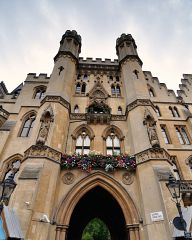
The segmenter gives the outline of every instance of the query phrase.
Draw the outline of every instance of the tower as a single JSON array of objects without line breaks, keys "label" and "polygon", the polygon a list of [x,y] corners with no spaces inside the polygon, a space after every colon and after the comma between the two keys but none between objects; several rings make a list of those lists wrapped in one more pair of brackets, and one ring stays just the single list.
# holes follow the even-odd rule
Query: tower
[{"label": "tower", "polygon": [[19,85],[12,93],[8,94],[5,85],[1,83],[2,88],[0,100],[0,180],[4,181],[10,174],[14,174],[17,185],[9,201],[9,207],[14,209],[24,238],[31,240],[35,239],[48,240],[80,240],[85,228],[92,219],[98,218],[107,225],[112,240],[170,240],[173,227],[169,223],[176,214],[175,207],[170,199],[168,191],[165,186],[170,174],[180,180],[183,187],[183,205],[191,205],[192,192],[190,188],[191,172],[192,157],[191,108],[192,76],[188,73],[182,81],[179,98],[170,90],[149,72],[142,71],[142,62],[138,55],[135,41],[130,34],[123,34],[116,40],[116,48],[118,60],[91,58],[84,59],[79,56],[81,49],[81,38],[76,31],[67,30],[60,41],[60,47],[54,59],[54,66],[50,77],[45,74],[37,75],[33,73],[29,73],[23,85]]}]

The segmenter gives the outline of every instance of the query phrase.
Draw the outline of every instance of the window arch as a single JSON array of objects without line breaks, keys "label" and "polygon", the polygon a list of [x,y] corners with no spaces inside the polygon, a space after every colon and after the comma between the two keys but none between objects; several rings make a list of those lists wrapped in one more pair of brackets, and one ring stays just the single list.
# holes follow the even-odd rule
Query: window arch
[{"label": "window arch", "polygon": [[155,110],[158,117],[162,117],[161,116],[160,108],[157,106],[155,106]]},{"label": "window arch", "polygon": [[89,154],[91,142],[90,138],[86,130],[87,129],[82,129],[82,130],[76,140],[75,153],[78,154],[82,155],[87,154]]},{"label": "window arch", "polygon": [[83,124],[76,128],[73,134],[71,135],[73,140],[73,151],[78,154],[88,154],[91,149],[92,149],[93,145],[93,140],[95,135],[94,134],[92,129],[87,125]]},{"label": "window arch", "polygon": [[45,97],[46,87],[44,86],[39,86],[35,88],[34,100],[35,99],[43,99]]},{"label": "window arch", "polygon": [[108,127],[104,130],[104,132],[102,136],[105,142],[105,154],[110,155],[114,155],[114,154],[118,155],[124,152],[124,147],[123,143],[124,137],[120,129],[117,127],[113,125]]},{"label": "window arch", "polygon": [[151,88],[149,88],[149,93],[150,97],[155,97],[154,90]]},{"label": "window arch", "polygon": [[117,111],[118,115],[123,115],[123,112],[121,106],[118,107],[118,113]]},{"label": "window arch", "polygon": [[118,84],[116,85],[112,84],[111,87],[111,92],[112,96],[117,96],[115,97],[121,96],[121,92],[120,85]]},{"label": "window arch", "polygon": [[87,84],[83,83],[81,89],[81,93],[84,94],[85,94],[86,90],[86,85]]},{"label": "window arch", "polygon": [[79,109],[78,105],[75,105],[74,109],[74,113],[79,113]]},{"label": "window arch", "polygon": [[169,139],[168,133],[166,127],[167,126],[161,126],[161,130],[162,134],[165,144],[170,144],[170,137]]},{"label": "window arch", "polygon": [[185,144],[190,145],[190,141],[184,126],[177,126],[176,129],[176,133],[179,140],[180,144],[184,145]]},{"label": "window arch", "polygon": [[25,120],[19,135],[21,137],[28,137],[30,134],[33,128],[36,117],[37,116],[33,113],[31,113]]},{"label": "window arch", "polygon": [[80,94],[81,92],[81,87],[80,83],[78,83],[76,84],[76,88],[75,92],[76,94]]},{"label": "window arch", "polygon": [[173,110],[175,118],[176,117],[180,117],[179,113],[176,107],[174,105]]}]

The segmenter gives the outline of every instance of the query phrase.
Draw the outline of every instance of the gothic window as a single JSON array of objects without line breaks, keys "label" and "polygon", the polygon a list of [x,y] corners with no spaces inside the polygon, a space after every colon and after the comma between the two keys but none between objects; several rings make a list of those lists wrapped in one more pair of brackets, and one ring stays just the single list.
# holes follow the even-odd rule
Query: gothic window
[{"label": "gothic window", "polygon": [[113,76],[109,76],[109,78],[112,82],[113,80]]},{"label": "gothic window", "polygon": [[161,126],[161,130],[164,141],[166,144],[170,144],[170,141],[168,135],[167,130],[165,126]]},{"label": "gothic window", "polygon": [[43,87],[41,88],[37,88],[34,96],[34,99],[43,99],[45,95],[46,89],[47,88]]},{"label": "gothic window", "polygon": [[83,83],[81,89],[81,93],[84,94],[85,94],[86,90],[86,85],[87,84]]},{"label": "gothic window", "polygon": [[74,109],[74,113],[79,113],[79,109],[78,105],[75,105]]},{"label": "gothic window", "polygon": [[79,74],[78,73],[77,79],[80,80],[81,79],[81,75]]},{"label": "gothic window", "polygon": [[28,137],[30,134],[33,128],[36,116],[33,114],[31,114],[25,121],[22,128],[20,135],[20,137]]},{"label": "gothic window", "polygon": [[137,80],[139,78],[139,74],[138,76],[139,71],[135,70],[133,72]]},{"label": "gothic window", "polygon": [[185,129],[183,126],[177,126],[176,129],[176,133],[179,140],[180,144],[184,145],[185,144],[189,145],[190,143],[190,141]]},{"label": "gothic window", "polygon": [[117,136],[113,130],[112,129],[106,139],[106,149],[107,155],[112,155],[116,154],[119,155],[121,153],[120,142],[119,138]]},{"label": "gothic window", "polygon": [[116,76],[116,81],[119,82],[120,81],[119,76]]},{"label": "gothic window", "polygon": [[162,116],[161,115],[161,114],[160,110],[158,106],[155,106],[155,110],[158,117]]},{"label": "gothic window", "polygon": [[83,80],[85,80],[85,82],[88,78],[87,74],[84,74]]},{"label": "gothic window", "polygon": [[113,85],[111,85],[111,94],[114,95],[115,95],[116,91],[115,86]]},{"label": "gothic window", "polygon": [[14,181],[16,179],[17,173],[19,169],[21,164],[20,160],[15,160],[9,167],[7,170],[6,174],[5,172],[4,180],[8,178],[11,174],[14,174]]},{"label": "gothic window", "polygon": [[154,92],[152,88],[149,88],[149,93],[150,97],[155,97],[155,96]]},{"label": "gothic window", "polygon": [[90,138],[87,133],[85,129],[83,129],[79,135],[76,140],[76,143],[75,152],[78,154],[84,155],[82,154],[88,154],[90,150],[90,142],[91,144]]},{"label": "gothic window", "polygon": [[180,116],[176,107],[173,107],[174,116],[176,117],[180,117]]},{"label": "gothic window", "polygon": [[118,110],[118,115],[122,115],[123,114],[122,109],[119,105]]},{"label": "gothic window", "polygon": [[121,95],[121,90],[119,85],[116,85],[116,86],[112,84],[111,87],[111,92],[112,96],[116,96],[117,97]]},{"label": "gothic window", "polygon": [[180,117],[179,113],[176,107],[173,107],[173,109],[170,105],[169,110],[170,110],[173,117]]},{"label": "gothic window", "polygon": [[76,89],[75,93],[78,94],[82,93],[81,92],[81,87],[80,83],[77,83],[76,85]]}]

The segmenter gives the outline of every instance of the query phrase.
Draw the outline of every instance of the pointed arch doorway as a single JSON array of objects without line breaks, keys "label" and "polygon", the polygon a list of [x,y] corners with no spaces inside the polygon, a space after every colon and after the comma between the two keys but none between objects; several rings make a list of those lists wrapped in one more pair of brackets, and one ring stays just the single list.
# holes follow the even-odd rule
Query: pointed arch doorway
[{"label": "pointed arch doorway", "polygon": [[139,219],[138,212],[133,201],[127,192],[122,186],[121,184],[108,175],[103,172],[96,172],[89,175],[81,180],[74,186],[72,188],[60,203],[56,213],[55,220],[57,224],[56,231],[56,240],[81,240],[83,231],[88,223],[94,218],[98,218],[105,223],[109,230],[111,236],[111,240],[139,240]]},{"label": "pointed arch doorway", "polygon": [[111,240],[127,240],[128,238],[126,230],[126,225],[124,216],[122,211],[118,203],[111,194],[101,187],[97,186],[92,189],[83,196],[77,204],[73,212],[70,220],[68,232],[67,236],[67,240],[81,240],[83,232],[86,226],[92,219],[97,218],[101,219],[105,223],[109,230],[111,236]]}]

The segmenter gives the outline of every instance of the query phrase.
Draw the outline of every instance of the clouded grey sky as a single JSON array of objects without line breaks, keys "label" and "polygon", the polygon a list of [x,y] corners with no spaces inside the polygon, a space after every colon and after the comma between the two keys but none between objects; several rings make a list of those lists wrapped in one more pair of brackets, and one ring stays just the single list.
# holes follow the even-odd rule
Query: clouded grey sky
[{"label": "clouded grey sky", "polygon": [[13,90],[15,87],[25,80],[27,73],[31,72],[51,74],[53,66],[53,58],[57,53],[59,46],[59,42],[62,36],[67,29],[75,29],[82,36],[82,48],[81,57],[86,57],[117,58],[115,50],[116,39],[123,33],[131,33],[135,40],[138,47],[138,53],[144,64],[142,69],[151,71],[153,75],[159,78],[160,82],[165,82],[170,89],[178,89],[178,85],[183,73],[192,73],[192,0],[75,0],[0,0],[0,81],[4,81],[9,91]]}]

